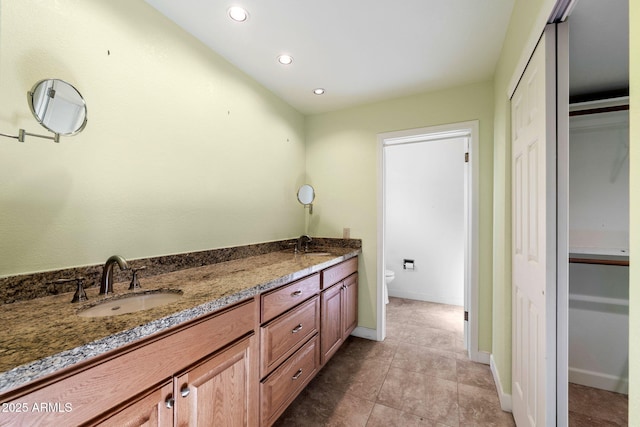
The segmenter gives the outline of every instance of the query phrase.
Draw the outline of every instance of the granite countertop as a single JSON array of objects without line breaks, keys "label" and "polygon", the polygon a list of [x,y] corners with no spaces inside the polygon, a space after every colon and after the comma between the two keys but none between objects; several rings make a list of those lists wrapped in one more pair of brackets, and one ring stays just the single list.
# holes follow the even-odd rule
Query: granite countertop
[{"label": "granite countertop", "polygon": [[140,279],[141,292],[159,289],[169,289],[183,292],[178,301],[143,311],[115,316],[87,318],[78,316],[78,312],[103,300],[130,294],[127,281],[114,284],[115,295],[99,296],[97,286],[85,290],[90,301],[71,304],[72,292],[4,305],[0,317],[0,392],[9,390],[46,375],[203,315],[213,312],[271,289],[329,267],[359,254],[361,249],[333,247],[326,249],[331,255],[296,255],[291,250],[275,252],[157,275]]}]

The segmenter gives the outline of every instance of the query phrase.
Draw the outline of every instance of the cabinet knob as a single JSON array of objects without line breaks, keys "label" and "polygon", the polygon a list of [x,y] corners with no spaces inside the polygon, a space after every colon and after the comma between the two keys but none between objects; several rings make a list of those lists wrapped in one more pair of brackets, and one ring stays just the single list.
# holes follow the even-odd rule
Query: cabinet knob
[{"label": "cabinet knob", "polygon": [[296,291],[291,294],[292,297],[297,297],[301,295],[302,293],[301,289]]},{"label": "cabinet knob", "polygon": [[168,395],[165,401],[165,404],[168,409],[172,409],[174,405],[175,401],[172,395],[170,395],[172,394]]},{"label": "cabinet knob", "polygon": [[292,378],[292,380],[297,380],[302,374],[303,370],[301,369],[300,368]]},{"label": "cabinet knob", "polygon": [[185,384],[180,391],[181,396],[184,398],[185,398],[190,394],[190,390],[188,385],[186,384]]},{"label": "cabinet knob", "polygon": [[301,324],[300,324],[292,330],[293,335],[294,334],[297,333],[303,329],[303,325]]}]

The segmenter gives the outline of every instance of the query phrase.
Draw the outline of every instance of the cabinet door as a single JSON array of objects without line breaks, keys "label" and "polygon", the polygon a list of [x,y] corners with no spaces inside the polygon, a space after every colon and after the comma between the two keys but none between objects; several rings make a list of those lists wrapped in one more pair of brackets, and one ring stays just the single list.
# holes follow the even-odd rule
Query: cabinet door
[{"label": "cabinet door", "polygon": [[170,381],[158,387],[151,390],[132,403],[121,410],[114,413],[109,418],[99,421],[94,425],[101,426],[144,427],[169,427],[173,426],[174,417],[173,402],[173,382]]},{"label": "cabinet door", "polygon": [[343,298],[344,320],[343,339],[346,339],[357,326],[358,320],[358,277],[356,273],[344,280],[344,293]]},{"label": "cabinet door", "polygon": [[321,364],[324,365],[340,346],[343,340],[344,321],[343,318],[343,295],[344,293],[342,288],[343,282],[339,282],[330,288],[322,292],[321,297]]},{"label": "cabinet door", "polygon": [[176,418],[178,426],[256,426],[258,418],[258,381],[257,338],[253,335],[229,347],[175,378],[174,382],[176,397]]}]

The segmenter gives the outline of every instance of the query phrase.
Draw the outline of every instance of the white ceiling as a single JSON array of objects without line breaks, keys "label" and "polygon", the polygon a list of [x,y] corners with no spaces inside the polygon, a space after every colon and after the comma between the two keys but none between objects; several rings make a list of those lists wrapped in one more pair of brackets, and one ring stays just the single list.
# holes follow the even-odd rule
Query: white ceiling
[{"label": "white ceiling", "polygon": [[[301,112],[307,114],[324,112],[406,95],[488,80],[492,78],[505,35],[514,0],[330,0],[319,1],[297,0],[145,0],[152,6]],[[244,24],[231,21],[227,14],[228,8],[235,4],[249,10],[250,17]],[[278,63],[275,57],[284,53],[291,55],[295,61],[286,67]],[[311,93],[317,86],[326,89],[326,94],[319,96]]]}]

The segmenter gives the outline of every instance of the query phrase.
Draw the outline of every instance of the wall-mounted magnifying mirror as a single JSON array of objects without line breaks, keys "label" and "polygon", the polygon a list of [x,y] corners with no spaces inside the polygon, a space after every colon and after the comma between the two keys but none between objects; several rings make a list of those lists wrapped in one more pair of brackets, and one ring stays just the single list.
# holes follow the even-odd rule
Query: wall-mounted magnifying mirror
[{"label": "wall-mounted magnifying mirror", "polygon": [[299,188],[297,195],[298,201],[305,206],[309,206],[309,213],[312,214],[313,212],[313,206],[312,202],[314,201],[315,197],[315,193],[314,189],[311,185],[305,184]]},{"label": "wall-mounted magnifying mirror", "polygon": [[87,111],[85,102],[83,98],[76,88],[67,82],[57,79],[48,79],[37,82],[29,93],[28,91],[28,100],[29,106],[36,120],[45,128],[54,133],[66,136],[73,135],[81,131],[85,126],[87,122]]},{"label": "wall-mounted magnifying mirror", "polygon": [[48,79],[37,82],[27,94],[27,98],[30,109],[36,119],[41,125],[54,134],[53,136],[40,135],[27,132],[20,128],[18,136],[8,135],[0,133],[1,136],[9,137],[24,142],[25,136],[33,136],[52,140],[58,143],[60,135],[67,136],[75,135],[85,128],[87,121],[87,110],[85,102],[82,96],[74,86],[60,79]]}]

